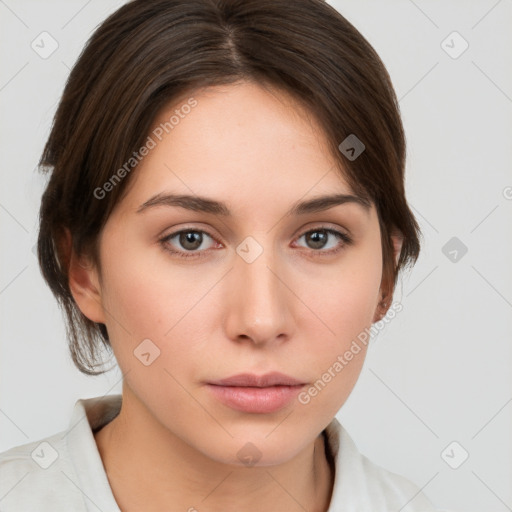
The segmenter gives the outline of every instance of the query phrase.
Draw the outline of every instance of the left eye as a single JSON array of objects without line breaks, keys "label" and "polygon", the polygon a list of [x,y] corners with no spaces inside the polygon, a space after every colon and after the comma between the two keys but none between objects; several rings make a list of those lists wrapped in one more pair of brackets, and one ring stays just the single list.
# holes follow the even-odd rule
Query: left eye
[{"label": "left eye", "polygon": [[[314,250],[319,253],[318,249],[325,249],[320,252],[328,253],[336,252],[339,250],[346,244],[351,244],[351,239],[345,234],[332,229],[324,228],[318,228],[306,232],[299,237],[298,240],[304,237],[309,244],[309,248]],[[335,238],[334,244],[327,248],[326,246],[330,235]],[[345,242],[340,245],[339,240]]]}]

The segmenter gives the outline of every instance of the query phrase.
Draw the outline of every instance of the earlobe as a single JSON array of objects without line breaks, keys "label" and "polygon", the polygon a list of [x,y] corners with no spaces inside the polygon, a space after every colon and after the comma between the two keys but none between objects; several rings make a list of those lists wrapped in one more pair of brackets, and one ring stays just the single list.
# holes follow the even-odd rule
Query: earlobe
[{"label": "earlobe", "polygon": [[[376,308],[373,320],[373,323],[380,321],[386,314],[391,304],[390,303],[391,297],[385,294],[381,289],[379,301]],[[391,235],[393,250],[394,263],[396,268],[401,254],[401,250],[403,243],[403,234],[399,231],[394,231]]]},{"label": "earlobe", "polygon": [[70,231],[66,229],[65,239],[62,248],[65,255],[63,259],[68,265],[68,281],[70,290],[76,303],[83,314],[93,322],[101,323],[105,323],[105,319],[102,305],[101,288],[98,277],[97,269],[87,257],[77,255],[72,247]]},{"label": "earlobe", "polygon": [[403,236],[400,232],[396,232],[391,235],[391,236],[393,244],[394,255],[395,267],[398,263],[398,261],[400,257],[402,245],[403,243]]},{"label": "earlobe", "polygon": [[389,306],[386,301],[381,294],[381,299],[378,304],[375,311],[374,317],[372,323],[374,323],[380,321],[385,315]]}]

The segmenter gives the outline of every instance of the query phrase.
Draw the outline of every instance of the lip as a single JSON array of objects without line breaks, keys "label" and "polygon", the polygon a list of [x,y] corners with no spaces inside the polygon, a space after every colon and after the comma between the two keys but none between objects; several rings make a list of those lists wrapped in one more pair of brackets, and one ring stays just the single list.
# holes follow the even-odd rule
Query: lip
[{"label": "lip", "polygon": [[306,383],[287,375],[277,372],[271,372],[260,376],[254,374],[246,373],[238,374],[227,378],[214,381],[209,381],[208,384],[223,386],[255,387],[288,386],[304,385]]},{"label": "lip", "polygon": [[278,372],[273,372],[259,376],[252,374],[239,374],[228,378],[207,382],[207,387],[214,397],[230,408],[247,413],[257,413],[262,414],[275,412],[285,407],[294,399],[306,383]]}]

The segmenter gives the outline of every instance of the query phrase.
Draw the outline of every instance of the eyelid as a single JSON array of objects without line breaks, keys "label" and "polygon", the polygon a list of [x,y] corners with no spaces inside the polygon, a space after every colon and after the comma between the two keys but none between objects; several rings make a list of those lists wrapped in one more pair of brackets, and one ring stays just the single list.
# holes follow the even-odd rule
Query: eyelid
[{"label": "eyelid", "polygon": [[194,232],[205,233],[218,243],[221,237],[207,227],[203,227],[202,225],[195,224],[193,225],[185,225],[178,228],[174,227],[167,234],[165,229],[162,234],[157,236],[158,240],[171,238],[183,232]]},{"label": "eyelid", "polygon": [[349,230],[336,224],[328,222],[317,222],[319,223],[314,223],[306,228],[300,230],[298,235],[294,237],[298,237],[303,235],[311,231],[318,230],[328,230],[330,229],[344,234],[348,237],[352,237]]}]

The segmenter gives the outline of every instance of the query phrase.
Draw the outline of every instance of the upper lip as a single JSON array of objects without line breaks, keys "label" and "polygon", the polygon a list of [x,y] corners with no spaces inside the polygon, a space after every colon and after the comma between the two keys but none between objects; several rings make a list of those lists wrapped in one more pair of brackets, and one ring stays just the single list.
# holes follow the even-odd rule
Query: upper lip
[{"label": "upper lip", "polygon": [[257,387],[266,387],[282,385],[292,386],[297,385],[304,385],[305,383],[292,377],[286,375],[278,372],[272,372],[260,376],[248,373],[238,374],[227,378],[208,382],[211,384],[221,386]]}]

